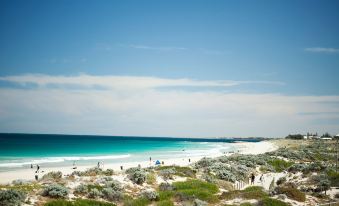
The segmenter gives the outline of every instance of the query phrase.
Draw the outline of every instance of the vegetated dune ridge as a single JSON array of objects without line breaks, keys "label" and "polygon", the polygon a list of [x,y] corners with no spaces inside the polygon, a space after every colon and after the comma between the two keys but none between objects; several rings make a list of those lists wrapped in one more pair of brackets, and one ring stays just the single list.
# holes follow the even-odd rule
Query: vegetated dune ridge
[{"label": "vegetated dune ridge", "polygon": [[[228,153],[223,156],[191,159],[191,163],[184,159],[173,159],[160,166],[149,166],[150,162],[139,163],[141,167],[131,164],[132,168],[122,171],[114,165],[107,165],[103,168],[80,168],[76,171],[67,171],[60,167],[61,172],[50,172],[46,170],[45,175],[38,181],[15,181],[8,185],[1,185],[2,193],[8,194],[0,196],[0,205],[9,205],[13,203],[24,202],[25,205],[43,205],[48,206],[65,205],[188,205],[316,205],[320,203],[338,200],[338,190],[339,176],[335,169],[335,158],[336,150],[334,141],[273,140],[256,143],[239,143],[239,150],[234,153]],[[254,180],[251,184],[251,174],[255,176]]]}]

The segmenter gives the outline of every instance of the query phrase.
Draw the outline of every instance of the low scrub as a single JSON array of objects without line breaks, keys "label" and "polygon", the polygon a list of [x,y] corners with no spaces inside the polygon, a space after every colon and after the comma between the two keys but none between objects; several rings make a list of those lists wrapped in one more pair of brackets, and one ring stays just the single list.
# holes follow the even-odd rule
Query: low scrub
[{"label": "low scrub", "polygon": [[127,173],[130,180],[137,184],[143,184],[146,180],[147,174],[145,170],[141,168],[136,167],[134,168],[130,168],[126,170],[126,174]]},{"label": "low scrub", "polygon": [[218,187],[214,184],[194,179],[195,180],[190,180],[183,182],[177,182],[173,183],[174,188],[175,186],[176,197],[177,197],[182,200],[188,200],[197,198],[201,200],[213,203],[217,202],[218,200],[215,194],[219,191]]},{"label": "low scrub", "polygon": [[174,206],[174,203],[170,200],[163,200],[158,202],[157,201],[156,206]]},{"label": "low scrub", "polygon": [[195,173],[197,172],[189,167],[172,166],[162,166],[157,168],[157,170],[161,171],[159,173],[159,174],[163,172],[162,171],[166,170],[170,170],[173,171],[172,175],[174,175],[184,177],[193,177],[191,178],[195,177]]},{"label": "low scrub", "polygon": [[0,206],[17,206],[21,205],[21,203],[25,201],[26,195],[26,194],[20,191],[14,190],[3,190],[1,191],[0,192]]},{"label": "low scrub", "polygon": [[264,199],[260,201],[259,200],[258,206],[290,206],[290,205],[282,201],[276,199],[270,198],[266,198]]},{"label": "low scrub", "polygon": [[268,164],[272,166],[275,170],[277,172],[281,172],[285,170],[294,164],[292,163],[294,162],[288,162],[284,160],[280,159],[275,159],[268,161]]},{"label": "low scrub", "polygon": [[45,180],[60,180],[62,177],[62,172],[59,171],[55,172],[51,171],[53,172],[50,172],[42,176],[42,179]]},{"label": "low scrub", "polygon": [[152,202],[146,198],[142,197],[141,198],[133,199],[129,197],[125,199],[123,205],[126,206],[145,206],[150,204]]},{"label": "low scrub", "polygon": [[256,186],[251,186],[253,187],[248,187],[244,190],[238,190],[226,192],[222,193],[221,198],[222,199],[231,200],[236,198],[249,199],[256,199],[258,200],[269,197],[267,196],[269,195],[265,192],[264,191],[262,187]]},{"label": "low scrub", "polygon": [[7,185],[0,185],[0,190],[14,190],[21,191],[25,193],[28,193],[36,190],[41,189],[42,186],[40,184],[34,183],[22,183],[24,184]]},{"label": "low scrub", "polygon": [[159,193],[153,190],[146,190],[144,191],[143,191],[141,195],[143,195],[141,196],[151,201],[158,200],[159,200]]},{"label": "low scrub", "polygon": [[57,184],[52,184],[46,187],[45,187],[42,193],[43,196],[46,196],[54,198],[66,198],[68,196],[69,192],[69,190],[65,187],[61,185]]},{"label": "low scrub", "polygon": [[74,201],[60,200],[53,200],[48,202],[43,205],[45,206],[115,206],[115,204],[111,203],[104,202],[100,201],[91,200],[83,199],[78,199]]},{"label": "low scrub", "polygon": [[284,194],[291,199],[301,202],[304,202],[306,199],[305,193],[304,193],[300,191],[296,188],[290,187],[277,187],[276,190],[277,193],[280,194]]}]

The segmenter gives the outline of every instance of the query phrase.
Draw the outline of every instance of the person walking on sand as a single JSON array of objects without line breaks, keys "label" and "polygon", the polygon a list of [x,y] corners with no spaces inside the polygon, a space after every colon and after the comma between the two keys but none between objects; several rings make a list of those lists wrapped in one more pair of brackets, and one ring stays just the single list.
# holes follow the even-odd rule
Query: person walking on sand
[{"label": "person walking on sand", "polygon": [[252,172],[251,179],[251,185],[253,185],[255,180],[255,176]]},{"label": "person walking on sand", "polygon": [[100,162],[97,163],[97,168],[100,168]]},{"label": "person walking on sand", "polygon": [[37,164],[37,170],[36,171],[38,172],[40,168],[39,164],[38,166]]},{"label": "person walking on sand", "polygon": [[33,169],[33,164],[31,164],[31,169]]}]

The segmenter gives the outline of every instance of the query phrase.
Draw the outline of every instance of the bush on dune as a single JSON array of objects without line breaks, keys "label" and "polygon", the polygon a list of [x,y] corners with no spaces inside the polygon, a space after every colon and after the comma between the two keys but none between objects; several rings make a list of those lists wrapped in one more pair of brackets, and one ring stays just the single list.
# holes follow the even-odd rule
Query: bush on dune
[{"label": "bush on dune", "polygon": [[58,180],[62,178],[62,172],[58,171],[57,172],[51,171],[53,172],[50,172],[42,176],[42,179],[45,180]]},{"label": "bush on dune", "polygon": [[158,202],[157,201],[156,206],[174,206],[174,203],[172,201],[168,200],[163,200]]},{"label": "bush on dune", "polygon": [[53,200],[48,202],[43,205],[45,206],[115,206],[115,204],[111,203],[104,202],[100,201],[90,200],[82,199],[78,199],[74,201],[60,200]]},{"label": "bush on dune", "polygon": [[144,169],[136,167],[134,168],[130,168],[126,170],[126,174],[127,173],[130,180],[137,184],[143,184],[146,180],[147,174]]},{"label": "bush on dune", "polygon": [[69,194],[69,190],[65,187],[61,185],[57,184],[51,184],[44,188],[42,195],[54,198],[66,198],[68,195]]},{"label": "bush on dune", "polygon": [[123,205],[126,206],[145,206],[150,204],[152,202],[147,199],[143,197],[135,199],[133,199],[129,197],[127,198],[125,198]]},{"label": "bush on dune", "polygon": [[200,180],[192,179],[194,180],[190,180],[183,182],[176,182],[172,184],[175,188],[175,192],[177,197],[182,200],[192,200],[196,198],[205,201],[212,203],[214,203],[218,201],[218,200],[215,194],[219,191],[218,187],[214,184],[206,182]]},{"label": "bush on dune", "polygon": [[292,199],[300,202],[304,202],[306,199],[306,197],[304,193],[300,191],[296,188],[290,187],[277,187],[275,190],[277,194],[284,194],[288,197]]},{"label": "bush on dune", "polygon": [[268,160],[268,164],[269,164],[274,168],[276,172],[281,172],[285,170],[294,164],[292,162],[288,162],[284,160],[280,159],[274,159],[269,161]]},{"label": "bush on dune", "polygon": [[264,199],[260,201],[259,200],[258,206],[288,206],[290,205],[286,203],[276,199],[270,198],[266,198]]},{"label": "bush on dune", "polygon": [[268,197],[268,194],[264,191],[262,187],[256,186],[250,186],[252,187],[248,187],[244,190],[238,190],[226,192],[222,193],[221,197],[219,198],[229,200],[237,198],[248,199],[258,199],[256,200],[262,199]]},{"label": "bush on dune", "polygon": [[0,193],[0,206],[17,206],[21,205],[21,203],[25,201],[26,195],[26,194],[20,191],[14,190],[1,190]]},{"label": "bush on dune", "polygon": [[114,190],[111,188],[105,188],[102,190],[102,194],[103,198],[104,198],[110,201],[118,201],[124,198],[122,197],[124,196],[122,192],[120,191]]}]

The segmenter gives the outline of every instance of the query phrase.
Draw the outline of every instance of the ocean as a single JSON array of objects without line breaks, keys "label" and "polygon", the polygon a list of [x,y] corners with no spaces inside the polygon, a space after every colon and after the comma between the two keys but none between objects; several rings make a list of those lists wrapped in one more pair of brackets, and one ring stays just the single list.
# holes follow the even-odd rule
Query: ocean
[{"label": "ocean", "polygon": [[200,156],[209,156],[221,154],[225,152],[235,151],[236,147],[232,143],[240,141],[247,142],[257,142],[261,140],[257,139],[229,138],[226,139],[216,138],[181,138],[159,137],[137,137],[115,136],[68,135],[32,134],[0,134],[0,172],[23,168],[29,168],[31,164],[38,164],[45,167],[55,167],[67,165],[72,165],[75,161],[77,165],[94,165],[99,161],[107,163],[147,161],[151,156],[153,160],[164,160],[172,158],[186,158]]}]

